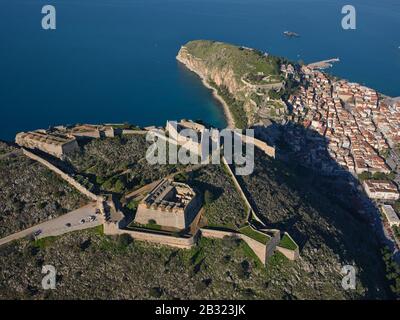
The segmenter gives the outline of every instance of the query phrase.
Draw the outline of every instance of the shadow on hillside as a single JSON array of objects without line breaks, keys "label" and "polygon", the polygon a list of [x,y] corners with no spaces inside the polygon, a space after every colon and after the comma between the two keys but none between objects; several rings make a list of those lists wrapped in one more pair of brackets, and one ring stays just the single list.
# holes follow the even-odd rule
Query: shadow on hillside
[{"label": "shadow on hillside", "polygon": [[[376,289],[374,282],[380,277],[381,283],[386,287],[384,266],[380,251],[381,247],[378,241],[385,243],[392,251],[396,245],[385,236],[379,210],[376,204],[368,198],[356,177],[346,170],[331,157],[327,149],[328,143],[327,139],[314,131],[292,123],[284,124],[274,124],[265,128],[255,128],[257,137],[277,147],[277,160],[269,159],[261,150],[256,150],[255,157],[255,170],[253,174],[247,177],[238,177],[254,209],[268,227],[289,232],[302,249],[309,242],[314,248],[318,248],[318,242],[311,236],[312,232],[317,234],[330,249],[344,261],[353,262],[358,266],[369,265],[358,275],[368,289],[368,293],[372,298]],[[310,225],[310,221],[304,221],[311,216],[306,212],[307,207],[313,208],[319,215],[314,215],[313,230],[305,230],[302,226]],[[335,231],[328,230],[317,222],[320,216],[333,227]],[[263,189],[268,191],[263,195]],[[371,271],[375,276],[371,278]]]}]

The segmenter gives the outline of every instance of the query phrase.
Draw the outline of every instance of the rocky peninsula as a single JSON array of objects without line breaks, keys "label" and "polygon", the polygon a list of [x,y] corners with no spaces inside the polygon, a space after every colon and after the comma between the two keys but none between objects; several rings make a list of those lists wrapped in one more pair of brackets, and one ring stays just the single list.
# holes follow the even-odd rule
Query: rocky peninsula
[{"label": "rocky peninsula", "polygon": [[285,91],[287,82],[280,68],[281,64],[285,62],[283,58],[275,57],[257,50],[244,47],[240,47],[220,42],[201,40],[189,42],[181,48],[177,56],[177,60],[184,64],[187,68],[199,75],[207,87],[212,88],[219,100],[223,103],[228,122],[232,126],[243,128],[256,123],[265,118],[281,118],[286,112],[286,106],[280,98]]}]

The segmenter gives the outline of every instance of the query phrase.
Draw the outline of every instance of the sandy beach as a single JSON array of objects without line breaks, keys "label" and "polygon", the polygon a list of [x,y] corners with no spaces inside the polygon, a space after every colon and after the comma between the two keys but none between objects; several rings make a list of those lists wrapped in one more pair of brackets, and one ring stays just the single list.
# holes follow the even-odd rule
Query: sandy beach
[{"label": "sandy beach", "polygon": [[224,100],[223,98],[219,96],[217,90],[208,83],[204,75],[201,74],[194,70],[183,61],[181,60],[179,56],[176,56],[177,60],[185,66],[185,67],[199,76],[204,86],[213,91],[213,96],[214,96],[216,100],[218,100],[221,104],[223,108],[226,121],[227,121],[227,127],[231,129],[236,128],[235,122],[232,114],[228,105]]}]

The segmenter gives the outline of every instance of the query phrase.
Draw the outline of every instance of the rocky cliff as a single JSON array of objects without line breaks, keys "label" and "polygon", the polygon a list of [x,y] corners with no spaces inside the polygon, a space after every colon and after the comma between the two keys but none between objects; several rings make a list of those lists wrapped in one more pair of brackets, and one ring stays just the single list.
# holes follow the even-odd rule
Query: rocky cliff
[{"label": "rocky cliff", "polygon": [[256,50],[219,42],[198,40],[189,42],[181,48],[176,58],[192,71],[199,75],[206,84],[216,89],[218,94],[227,104],[237,127],[245,127],[261,121],[266,118],[282,117],[286,112],[285,105],[280,99],[271,99],[270,91],[284,92],[285,80],[280,71],[281,59]]}]

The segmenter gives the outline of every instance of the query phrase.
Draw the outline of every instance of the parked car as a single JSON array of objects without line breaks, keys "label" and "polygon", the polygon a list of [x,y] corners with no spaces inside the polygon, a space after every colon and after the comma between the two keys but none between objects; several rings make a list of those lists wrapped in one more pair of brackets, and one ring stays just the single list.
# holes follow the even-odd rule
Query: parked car
[{"label": "parked car", "polygon": [[86,222],[85,219],[81,219],[80,222],[80,224],[84,224]]},{"label": "parked car", "polygon": [[65,226],[69,228],[72,226],[71,223],[66,223],[66,225]]},{"label": "parked car", "polygon": [[89,221],[92,222],[96,220],[96,216],[93,215],[89,217]]},{"label": "parked car", "polygon": [[101,213],[100,209],[96,209],[96,212],[94,212],[98,215],[102,214]]},{"label": "parked car", "polygon": [[33,233],[33,237],[38,237],[41,233],[42,235],[42,230],[38,229],[40,230],[38,230],[34,232]]}]

